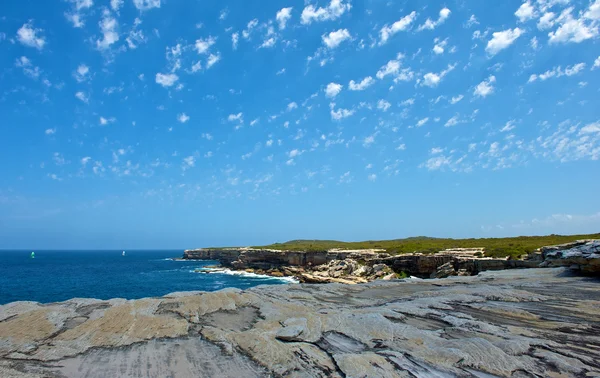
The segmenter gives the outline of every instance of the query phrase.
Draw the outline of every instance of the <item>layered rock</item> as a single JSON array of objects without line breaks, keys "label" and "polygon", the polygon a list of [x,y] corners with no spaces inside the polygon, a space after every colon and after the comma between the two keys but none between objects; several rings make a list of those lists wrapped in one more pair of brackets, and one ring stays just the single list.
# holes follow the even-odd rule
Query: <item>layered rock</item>
[{"label": "layered rock", "polygon": [[540,249],[544,261],[540,266],[548,267],[565,266],[586,274],[600,275],[600,240],[580,240],[575,242],[560,245],[544,247]]},{"label": "layered rock", "polygon": [[[244,248],[202,249],[184,251],[184,258],[191,259],[218,260],[224,267],[240,270],[248,270],[275,276],[295,276],[300,282],[317,283],[335,282],[340,283],[361,283],[383,278],[393,278],[400,274],[425,278],[440,278],[459,275],[475,275],[483,271],[512,269],[535,268],[541,266],[567,266],[589,274],[600,274],[600,240],[584,240],[562,245],[545,247],[523,259],[495,258],[484,257],[485,252],[483,248],[458,248],[443,250],[433,254],[414,253],[392,256],[380,250],[341,250],[335,249],[327,251],[285,251],[266,249]],[[385,274],[374,274],[372,271],[375,266],[387,266]]]},{"label": "layered rock", "polygon": [[109,376],[282,377],[469,377],[596,376],[600,374],[600,314],[600,284],[599,280],[572,276],[564,268],[483,272],[477,277],[459,277],[437,280],[379,281],[359,285],[306,285],[298,284],[256,287],[245,291],[231,289],[210,293],[174,293],[164,297],[135,300],[102,300],[80,299],[44,305],[31,302],[18,302],[0,306],[0,377],[105,377]]},{"label": "layered rock", "polygon": [[313,267],[326,264],[336,260],[369,260],[386,258],[391,255],[381,252],[382,250],[373,249],[369,250],[340,250],[334,249],[326,251],[294,251],[266,249],[246,248],[234,248],[212,249],[204,249],[186,250],[184,253],[184,259],[190,259],[213,260],[219,261],[223,266],[241,270],[248,269],[257,269],[268,270],[281,267]]}]

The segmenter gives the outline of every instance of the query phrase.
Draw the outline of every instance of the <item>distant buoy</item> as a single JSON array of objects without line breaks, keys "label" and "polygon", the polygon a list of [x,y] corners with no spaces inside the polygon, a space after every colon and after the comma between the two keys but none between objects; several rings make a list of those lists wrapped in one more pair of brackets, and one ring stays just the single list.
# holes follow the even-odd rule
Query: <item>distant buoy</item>
[{"label": "distant buoy", "polygon": [[35,252],[31,252],[31,257],[32,259],[35,258]]}]

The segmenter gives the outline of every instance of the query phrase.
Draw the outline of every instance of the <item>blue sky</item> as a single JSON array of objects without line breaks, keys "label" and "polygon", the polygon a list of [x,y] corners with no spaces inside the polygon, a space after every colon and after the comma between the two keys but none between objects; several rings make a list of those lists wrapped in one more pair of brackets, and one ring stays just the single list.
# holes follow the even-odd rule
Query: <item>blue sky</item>
[{"label": "blue sky", "polygon": [[341,0],[271,1],[95,0],[43,1],[10,0],[0,3],[0,248],[181,248],[214,245],[247,245],[303,238],[358,240],[414,236],[481,237],[600,231],[600,79],[600,0],[458,1],[349,1]]}]

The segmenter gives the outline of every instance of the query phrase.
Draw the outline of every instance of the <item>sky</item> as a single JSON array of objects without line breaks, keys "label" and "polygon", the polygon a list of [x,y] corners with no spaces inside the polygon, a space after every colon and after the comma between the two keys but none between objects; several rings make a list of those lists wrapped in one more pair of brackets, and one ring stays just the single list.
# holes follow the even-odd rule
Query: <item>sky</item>
[{"label": "sky", "polygon": [[301,238],[351,240],[386,239],[422,235],[442,237],[487,237],[600,232],[600,0],[438,1],[329,0],[283,1],[245,0],[205,1],[193,0],[8,0],[0,2],[0,248],[186,248],[233,245],[255,245]]}]

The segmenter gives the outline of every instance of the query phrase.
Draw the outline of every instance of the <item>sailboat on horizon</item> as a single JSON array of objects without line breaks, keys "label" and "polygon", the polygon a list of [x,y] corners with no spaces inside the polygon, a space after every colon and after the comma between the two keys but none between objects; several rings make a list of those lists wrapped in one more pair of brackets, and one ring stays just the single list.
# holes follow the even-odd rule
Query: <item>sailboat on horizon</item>
[{"label": "sailboat on horizon", "polygon": [[35,252],[32,251],[30,256],[31,256],[32,259],[35,258]]},{"label": "sailboat on horizon", "polygon": [[126,255],[125,251],[122,251],[122,256],[125,256]]}]

